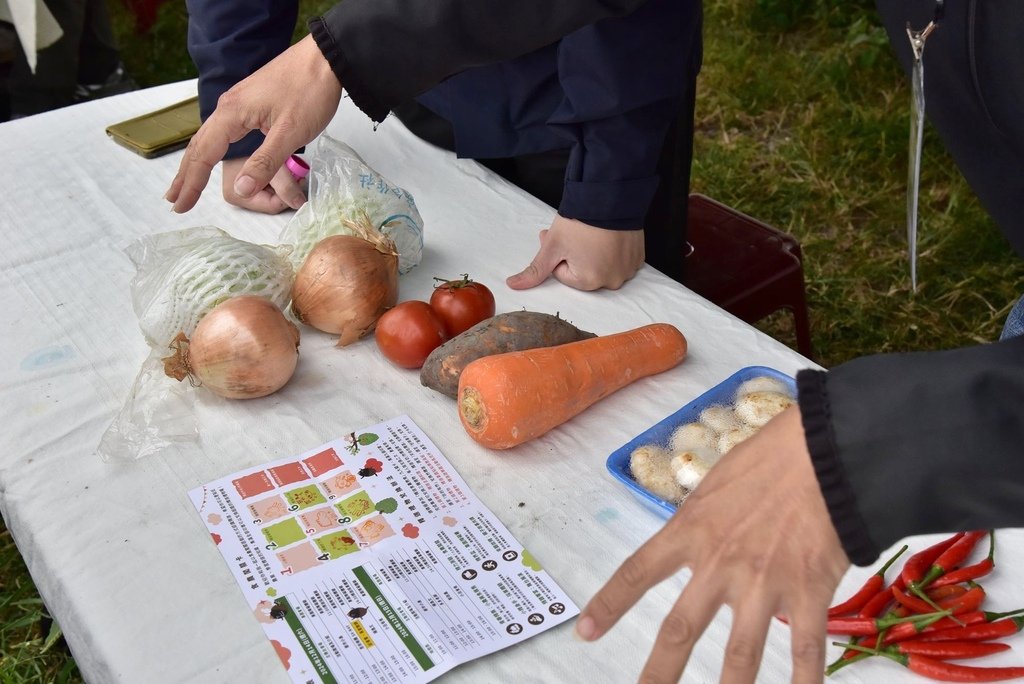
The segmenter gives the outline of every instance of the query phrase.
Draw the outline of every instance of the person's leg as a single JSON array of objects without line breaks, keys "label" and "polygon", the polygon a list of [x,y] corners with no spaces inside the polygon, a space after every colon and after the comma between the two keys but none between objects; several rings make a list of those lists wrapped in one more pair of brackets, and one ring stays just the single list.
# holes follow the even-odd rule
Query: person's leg
[{"label": "person's leg", "polygon": [[72,104],[76,85],[79,61],[79,46],[81,41],[86,8],[84,2],[72,0],[49,0],[46,4],[63,31],[63,35],[53,44],[38,52],[35,74],[31,70],[22,49],[18,51],[12,69],[9,83],[12,118],[31,115]]},{"label": "person's leg", "polygon": [[1022,297],[1011,310],[1005,322],[1000,338],[1002,340],[1024,335],[1024,297]]},{"label": "person's leg", "polygon": [[83,27],[79,50],[79,62],[77,74],[77,84],[99,84],[105,82],[120,66],[120,56],[112,30],[106,0],[86,0]]}]

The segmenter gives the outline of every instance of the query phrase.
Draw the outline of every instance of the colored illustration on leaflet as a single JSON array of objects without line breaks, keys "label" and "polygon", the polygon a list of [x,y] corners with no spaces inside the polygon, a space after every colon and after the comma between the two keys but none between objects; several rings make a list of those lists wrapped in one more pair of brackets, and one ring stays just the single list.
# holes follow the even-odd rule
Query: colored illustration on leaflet
[{"label": "colored illustration on leaflet", "polygon": [[279,487],[304,481],[309,480],[310,476],[300,462],[292,462],[268,468],[268,471],[271,477]]},{"label": "colored illustration on leaflet", "polygon": [[523,548],[521,561],[523,565],[537,572],[542,572],[542,566],[538,560],[527,550]]},{"label": "colored illustration on leaflet", "polygon": [[323,554],[318,559],[324,560],[331,559],[336,559],[348,554],[359,551],[359,546],[356,541],[348,530],[342,530],[316,538],[314,542]]},{"label": "colored illustration on leaflet", "polygon": [[294,517],[261,529],[268,543],[268,548],[274,548],[283,547],[301,540],[305,539],[305,534]]},{"label": "colored illustration on leaflet", "polygon": [[302,461],[314,477],[317,477],[343,465],[343,461],[333,448],[328,448],[312,456],[308,457]]},{"label": "colored illustration on leaflet", "polygon": [[301,510],[319,504],[328,502],[316,485],[308,485],[308,486],[292,490],[285,492],[284,496],[290,507],[295,506],[290,510]]},{"label": "colored illustration on leaflet", "polygon": [[292,574],[304,571],[317,566],[321,563],[321,555],[324,551],[316,549],[310,542],[306,542],[277,553],[278,561],[281,563],[282,573],[287,574]]},{"label": "colored illustration on leaflet", "polygon": [[375,458],[366,459],[365,465],[358,471],[359,477],[368,477],[375,476],[383,470],[383,463],[379,460]]},{"label": "colored illustration on leaflet", "polygon": [[365,491],[361,491],[353,495],[336,504],[335,507],[343,518],[347,517],[351,520],[356,520],[365,516],[375,510],[374,503]]},{"label": "colored illustration on leaflet", "polygon": [[398,506],[396,499],[392,497],[383,499],[376,503],[375,508],[379,513],[393,513],[397,510]]},{"label": "colored illustration on leaflet", "polygon": [[384,539],[395,535],[395,532],[383,516],[378,514],[354,526],[352,530],[361,542],[368,545],[372,545]]},{"label": "colored illustration on leaflet", "polygon": [[345,436],[345,440],[347,443],[347,450],[353,455],[359,452],[360,446],[366,446],[375,442],[379,439],[378,435],[371,433],[362,433],[357,436],[355,432],[353,432]]},{"label": "colored illustration on leaflet", "polygon": [[352,473],[346,470],[338,473],[324,480],[322,484],[324,488],[332,499],[349,493],[359,488],[358,478]]},{"label": "colored illustration on leaflet", "polygon": [[288,514],[288,505],[281,496],[276,495],[271,497],[252,502],[247,506],[248,510],[253,519],[255,524],[272,521],[282,517]]},{"label": "colored illustration on leaflet", "polygon": [[301,514],[299,518],[301,524],[306,530],[307,534],[314,534],[336,528],[340,526],[337,513],[330,507],[325,506],[311,510]]},{"label": "colored illustration on leaflet", "polygon": [[243,499],[267,492],[273,489],[274,485],[266,472],[261,470],[257,472],[234,479],[232,483],[241,498]]}]

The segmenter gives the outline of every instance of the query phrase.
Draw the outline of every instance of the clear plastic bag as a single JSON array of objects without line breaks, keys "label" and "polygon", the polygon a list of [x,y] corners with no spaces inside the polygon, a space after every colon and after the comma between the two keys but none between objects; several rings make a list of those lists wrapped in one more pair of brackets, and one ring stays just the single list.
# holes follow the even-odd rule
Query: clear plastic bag
[{"label": "clear plastic bag", "polygon": [[226,298],[248,294],[266,297],[283,311],[287,311],[294,274],[288,257],[290,247],[259,245],[236,239],[218,228],[206,226],[147,236],[130,245],[125,251],[136,267],[136,275],[131,282],[132,303],[142,331],[151,350],[137,376],[122,408],[101,439],[98,452],[102,458],[141,458],[176,443],[191,442],[198,439],[190,383],[177,381],[165,375],[163,359],[172,355],[170,344],[180,332],[190,337],[200,319]]},{"label": "clear plastic bag", "polygon": [[291,258],[293,267],[298,270],[314,246],[322,239],[332,235],[357,233],[349,224],[362,222],[364,214],[372,226],[393,240],[399,253],[399,272],[404,274],[420,263],[423,249],[423,222],[411,194],[392,183],[366,164],[353,149],[344,143],[325,135],[320,138],[310,166],[308,202],[299,209],[286,226],[279,241],[292,246]]}]

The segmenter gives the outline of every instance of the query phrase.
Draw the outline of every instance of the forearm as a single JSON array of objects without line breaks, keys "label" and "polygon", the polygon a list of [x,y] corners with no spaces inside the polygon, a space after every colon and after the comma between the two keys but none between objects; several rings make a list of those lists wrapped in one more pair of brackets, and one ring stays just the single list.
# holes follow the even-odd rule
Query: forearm
[{"label": "forearm", "polygon": [[862,565],[872,563],[880,551],[904,536],[932,532],[1024,526],[1024,375],[1024,337],[953,351],[869,356],[841,365],[827,373],[803,370],[798,376],[799,398],[808,447],[836,529],[852,562]]},{"label": "forearm", "polygon": [[445,78],[470,67],[497,62],[524,54],[554,42],[575,30],[602,19],[629,14],[648,0],[522,0],[512,3],[470,3],[446,0],[410,4],[401,0],[346,0],[310,22],[311,33],[354,103],[375,121],[381,121],[392,108],[429,89]]}]

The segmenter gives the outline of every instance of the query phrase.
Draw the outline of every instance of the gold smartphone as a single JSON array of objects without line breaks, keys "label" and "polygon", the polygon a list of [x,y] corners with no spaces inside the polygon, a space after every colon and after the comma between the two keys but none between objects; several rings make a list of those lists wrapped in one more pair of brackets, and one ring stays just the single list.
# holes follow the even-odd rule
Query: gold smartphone
[{"label": "gold smartphone", "polygon": [[185,147],[191,138],[201,125],[198,97],[193,97],[186,100],[152,112],[108,126],[105,131],[113,140],[146,158],[153,158]]}]

